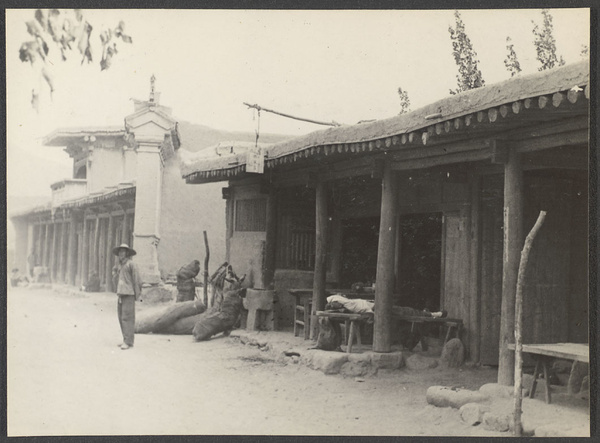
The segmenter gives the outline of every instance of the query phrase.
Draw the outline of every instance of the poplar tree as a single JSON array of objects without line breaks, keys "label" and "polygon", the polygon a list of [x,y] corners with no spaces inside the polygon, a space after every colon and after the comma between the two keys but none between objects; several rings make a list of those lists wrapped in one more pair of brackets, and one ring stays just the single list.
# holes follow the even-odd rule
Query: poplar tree
[{"label": "poplar tree", "polygon": [[456,10],[454,14],[455,18],[455,27],[450,26],[448,30],[449,31],[453,49],[452,53],[457,66],[459,73],[456,77],[458,86],[456,90],[450,90],[450,94],[455,94],[472,89],[484,86],[485,84],[482,74],[478,67],[479,60],[471,42],[466,32],[460,13]]},{"label": "poplar tree", "polygon": [[400,100],[400,110],[399,114],[404,114],[410,111],[410,100],[407,92],[405,91],[400,87],[399,86],[398,91],[398,92]]},{"label": "poplar tree", "polygon": [[541,26],[535,23],[532,19],[534,39],[534,43],[537,54],[537,58],[541,65],[537,70],[540,71],[551,69],[557,66],[561,66],[565,64],[565,62],[562,56],[557,56],[556,49],[556,42],[553,33],[553,18],[548,9],[542,9],[543,22]]},{"label": "poplar tree", "polygon": [[514,46],[511,42],[511,38],[507,36],[506,40],[507,46],[506,45],[507,51],[507,58],[503,61],[507,69],[511,73],[511,77],[519,74],[522,70],[515,51]]}]

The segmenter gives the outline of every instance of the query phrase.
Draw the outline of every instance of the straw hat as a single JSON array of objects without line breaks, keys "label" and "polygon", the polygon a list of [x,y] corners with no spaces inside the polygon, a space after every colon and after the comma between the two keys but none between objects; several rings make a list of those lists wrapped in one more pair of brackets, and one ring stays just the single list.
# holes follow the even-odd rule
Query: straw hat
[{"label": "straw hat", "polygon": [[124,243],[119,246],[114,248],[113,249],[112,251],[114,255],[118,255],[120,249],[126,249],[127,251],[127,256],[130,257],[136,255],[136,251],[134,249],[130,248],[127,244]]}]

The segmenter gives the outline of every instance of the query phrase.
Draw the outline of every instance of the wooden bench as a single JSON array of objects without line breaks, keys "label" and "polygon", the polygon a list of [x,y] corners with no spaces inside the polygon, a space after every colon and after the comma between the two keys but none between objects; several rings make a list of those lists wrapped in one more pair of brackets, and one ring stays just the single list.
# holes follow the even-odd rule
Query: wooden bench
[{"label": "wooden bench", "polygon": [[360,331],[360,323],[373,318],[373,314],[344,313],[324,311],[317,311],[317,317],[325,317],[329,318],[333,321],[345,322],[345,338],[346,350],[347,354],[352,352],[353,342],[356,337],[357,346],[361,347],[362,345]]},{"label": "wooden bench", "polygon": [[308,340],[310,336],[310,323],[312,304],[312,290],[304,289],[291,289],[287,291],[295,298],[294,315],[294,336],[299,336],[299,327],[303,328],[304,339]]},{"label": "wooden bench", "polygon": [[[545,399],[547,404],[551,403],[551,396],[549,379],[550,373],[550,365],[555,358],[589,363],[589,345],[577,343],[556,343],[554,344],[522,344],[522,351],[531,355],[536,362],[533,378],[533,381],[529,396],[530,398],[534,397],[540,373],[543,372],[545,385]],[[515,344],[508,344],[506,348],[515,351]]]}]

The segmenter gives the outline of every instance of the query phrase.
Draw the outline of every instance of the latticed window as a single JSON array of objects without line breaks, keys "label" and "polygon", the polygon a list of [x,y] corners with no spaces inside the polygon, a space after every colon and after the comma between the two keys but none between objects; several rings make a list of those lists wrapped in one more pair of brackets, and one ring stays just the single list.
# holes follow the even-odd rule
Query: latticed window
[{"label": "latticed window", "polygon": [[315,214],[314,189],[301,186],[282,189],[280,193],[278,202],[279,210],[278,235],[277,245],[278,253],[278,267],[283,269],[314,270],[315,248]]},{"label": "latticed window", "polygon": [[290,241],[288,245],[286,261],[286,267],[289,268],[303,270],[311,270],[314,268],[315,248],[315,234],[314,230],[309,231],[303,230],[293,230],[290,234]]},{"label": "latticed window", "polygon": [[259,199],[253,199],[237,200],[235,208],[235,231],[263,232],[266,231],[266,208],[267,200],[263,198]]}]

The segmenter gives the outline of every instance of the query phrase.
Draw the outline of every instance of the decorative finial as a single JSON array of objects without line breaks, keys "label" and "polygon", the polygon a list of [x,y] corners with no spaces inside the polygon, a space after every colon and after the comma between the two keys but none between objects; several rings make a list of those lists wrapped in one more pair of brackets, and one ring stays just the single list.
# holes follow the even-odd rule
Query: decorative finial
[{"label": "decorative finial", "polygon": [[149,103],[154,103],[155,101],[155,82],[156,78],[154,74],[153,74],[150,80],[151,80],[151,88],[149,100]]}]

